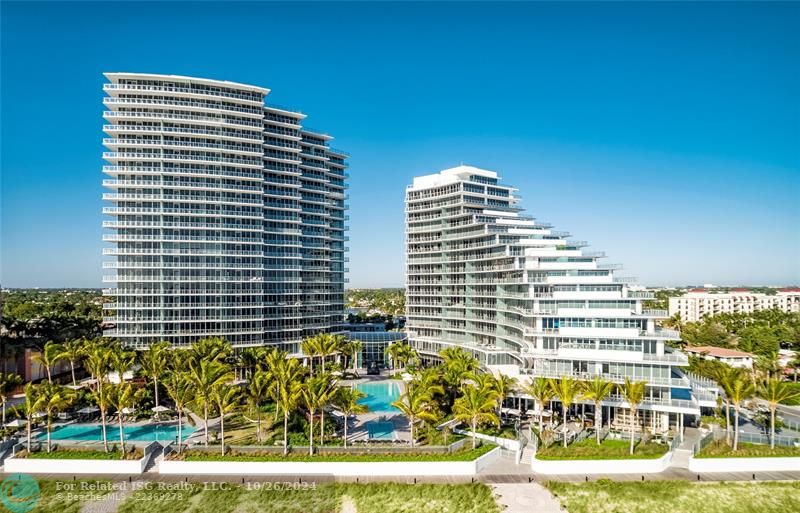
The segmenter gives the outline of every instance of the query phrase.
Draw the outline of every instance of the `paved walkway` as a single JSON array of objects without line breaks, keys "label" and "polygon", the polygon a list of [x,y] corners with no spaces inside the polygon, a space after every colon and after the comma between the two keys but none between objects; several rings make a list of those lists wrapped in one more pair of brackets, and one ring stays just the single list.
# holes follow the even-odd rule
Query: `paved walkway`
[{"label": "paved walkway", "polygon": [[536,482],[531,483],[511,483],[493,484],[492,487],[496,495],[496,502],[503,507],[503,513],[561,513],[562,510],[559,503],[546,488]]}]

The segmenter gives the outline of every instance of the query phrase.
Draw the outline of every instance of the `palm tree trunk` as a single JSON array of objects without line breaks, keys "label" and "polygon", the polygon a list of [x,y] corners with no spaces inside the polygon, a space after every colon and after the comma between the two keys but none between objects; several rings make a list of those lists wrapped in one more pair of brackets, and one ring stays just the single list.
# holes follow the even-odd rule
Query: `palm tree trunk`
[{"label": "palm tree trunk", "polygon": [[224,414],[220,414],[220,431],[221,439],[220,437],[221,443],[221,453],[224,457],[225,452],[224,431]]},{"label": "palm tree trunk", "polygon": [[632,418],[631,424],[630,439],[630,443],[629,454],[633,456],[634,450],[634,438],[636,422],[635,413],[633,409],[630,410],[630,415]]},{"label": "palm tree trunk", "polygon": [[284,411],[284,448],[283,453],[285,457],[288,453],[288,415],[289,417],[288,411]]},{"label": "palm tree trunk", "polygon": [[76,386],[76,381],[75,368],[74,361],[70,359],[71,374],[73,386]]},{"label": "palm tree trunk", "polygon": [[121,458],[124,459],[125,455],[125,446],[124,435],[122,415],[121,413],[118,413],[119,429],[120,433],[121,449],[121,454],[122,452]]},{"label": "palm tree trunk", "polygon": [[2,401],[2,423],[4,427],[6,423],[6,398],[7,397],[3,396]]},{"label": "palm tree trunk", "polygon": [[103,409],[101,409],[101,423],[103,440],[104,448],[104,452],[108,453],[108,446],[106,426],[106,411]]},{"label": "palm tree trunk", "polygon": [[309,430],[309,455],[313,457],[313,446],[314,430],[313,428],[314,424],[313,419],[315,411],[314,413],[313,409],[310,413]]},{"label": "palm tree trunk", "polygon": [[730,407],[730,403],[727,399],[725,402],[726,408],[726,442],[729,446],[731,443],[731,430]]},{"label": "palm tree trunk", "polygon": [[414,416],[410,416],[410,425],[411,445],[413,447],[415,447],[414,425],[414,420],[415,420]]},{"label": "palm tree trunk", "polygon": [[473,416],[472,423],[472,448],[475,449],[476,447],[476,422],[474,417]]},{"label": "palm tree trunk", "polygon": [[[155,407],[157,408],[159,405],[158,383],[158,382],[157,378],[154,378],[154,389]],[[156,418],[159,419],[160,412],[156,411]]]},{"label": "palm tree trunk", "polygon": [[50,453],[51,451],[51,424],[52,424],[50,415],[48,412],[47,427],[47,452]]},{"label": "palm tree trunk", "polygon": [[596,437],[597,445],[600,445],[600,431],[602,427],[602,407],[599,402],[595,404],[595,421]]},{"label": "palm tree trunk", "polygon": [[181,410],[178,410],[179,417],[178,420],[178,438],[177,442],[178,448],[178,454],[182,453],[181,452],[182,442],[182,417]]},{"label": "palm tree trunk", "polygon": [[563,447],[566,448],[567,446],[567,409],[564,403],[562,401],[562,437]]},{"label": "palm tree trunk", "polygon": [[204,430],[205,442],[205,446],[208,447],[209,443],[208,422],[208,405],[204,406]]},{"label": "palm tree trunk", "polygon": [[348,426],[348,422],[349,412],[345,411],[346,412],[342,412],[345,414],[344,419],[344,447],[347,448],[347,444]]},{"label": "palm tree trunk", "polygon": [[734,438],[733,451],[736,451],[738,449],[739,429],[738,421],[739,417],[739,409],[737,406],[735,409],[734,416],[735,420],[734,433]]},{"label": "palm tree trunk", "polygon": [[52,380],[50,367],[49,365],[45,366],[49,384],[50,383],[52,383]]},{"label": "palm tree trunk", "polygon": [[775,444],[775,408],[771,406],[770,411],[771,416],[770,429],[770,448],[774,450]]},{"label": "palm tree trunk", "polygon": [[31,426],[32,416],[29,415],[27,418],[27,450],[29,454],[31,450],[31,444],[32,428]]},{"label": "palm tree trunk", "polygon": [[261,440],[261,413],[259,408],[257,418],[257,440],[260,444]]}]

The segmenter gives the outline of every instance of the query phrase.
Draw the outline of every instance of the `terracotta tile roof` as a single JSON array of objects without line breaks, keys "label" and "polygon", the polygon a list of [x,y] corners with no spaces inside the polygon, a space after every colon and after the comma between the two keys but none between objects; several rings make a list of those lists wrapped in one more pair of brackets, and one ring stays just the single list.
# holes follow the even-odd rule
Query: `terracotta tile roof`
[{"label": "terracotta tile roof", "polygon": [[700,354],[707,354],[714,357],[753,357],[751,353],[744,352],[731,349],[712,346],[696,346],[692,347],[690,346],[685,348],[685,351]]}]

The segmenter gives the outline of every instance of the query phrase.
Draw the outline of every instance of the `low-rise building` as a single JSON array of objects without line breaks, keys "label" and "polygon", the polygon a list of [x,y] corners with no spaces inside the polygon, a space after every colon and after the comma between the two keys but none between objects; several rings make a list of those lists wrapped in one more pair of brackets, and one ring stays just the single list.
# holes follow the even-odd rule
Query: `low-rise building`
[{"label": "low-rise building", "polygon": [[776,294],[755,293],[747,289],[732,289],[728,292],[714,292],[705,288],[692,289],[683,296],[671,297],[669,301],[669,316],[679,315],[684,322],[695,322],[707,316],[712,316],[727,313],[751,313],[758,310],[779,309],[785,312],[800,312],[800,288],[789,288],[779,289]]},{"label": "low-rise building", "polygon": [[753,365],[753,361],[754,355],[750,353],[735,350],[731,349],[712,346],[697,346],[685,348],[685,352],[697,356],[702,357],[708,360],[715,360],[729,365],[733,367],[751,369]]}]

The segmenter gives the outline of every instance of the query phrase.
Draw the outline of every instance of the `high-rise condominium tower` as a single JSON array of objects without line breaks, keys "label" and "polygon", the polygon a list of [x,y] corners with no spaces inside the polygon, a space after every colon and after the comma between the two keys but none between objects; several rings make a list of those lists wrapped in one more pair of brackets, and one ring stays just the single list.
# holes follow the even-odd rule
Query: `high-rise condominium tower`
[{"label": "high-rise condominium tower", "polygon": [[102,210],[111,218],[104,221],[104,240],[114,245],[103,253],[114,258],[103,265],[115,273],[103,279],[117,286],[104,292],[112,298],[105,321],[114,327],[104,333],[137,348],[164,339],[181,346],[203,337],[222,336],[236,346],[275,344],[294,353],[301,338],[319,332],[337,332],[344,312],[345,192],[345,154],[327,146],[331,137],[302,127],[304,114],[265,104],[268,89],[231,82],[178,76],[131,73],[107,73],[105,125],[105,186],[114,191],[103,195],[110,204]]},{"label": "high-rise condominium tower", "polygon": [[[512,187],[501,184],[496,173],[464,165],[432,175],[415,178],[406,195],[407,277],[407,327],[410,343],[425,357],[434,358],[442,349],[456,345],[474,354],[485,367],[526,380],[534,377],[590,379],[597,375],[620,385],[626,378],[648,382],[646,398],[641,407],[646,424],[661,432],[684,421],[681,414],[699,415],[699,406],[714,406],[712,393],[678,369],[687,363],[686,356],[667,347],[664,342],[680,338],[677,332],[657,328],[655,320],[666,316],[666,311],[643,309],[642,301],[654,296],[633,286],[632,279],[614,276],[618,265],[600,263],[603,253],[585,251],[586,242],[568,239],[569,234],[551,229],[551,225],[522,216]],[[603,416],[620,426],[630,422],[623,399],[617,391],[603,403],[610,410]]]}]

